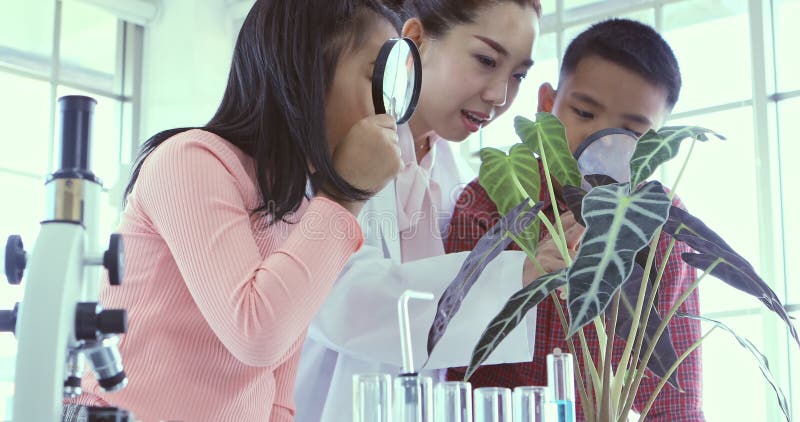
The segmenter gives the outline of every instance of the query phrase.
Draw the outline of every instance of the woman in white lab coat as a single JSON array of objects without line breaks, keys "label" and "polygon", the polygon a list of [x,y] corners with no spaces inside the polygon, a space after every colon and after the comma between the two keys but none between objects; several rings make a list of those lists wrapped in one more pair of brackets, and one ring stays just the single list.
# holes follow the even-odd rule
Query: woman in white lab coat
[{"label": "woman in white lab coat", "polygon": [[[401,357],[396,302],[406,289],[434,292],[434,302],[412,302],[409,306],[414,360],[419,366],[426,360],[426,340],[439,297],[460,268],[468,253],[444,254],[443,241],[454,205],[462,190],[476,175],[458,155],[456,142],[462,141],[505,111],[516,96],[519,84],[532,63],[531,54],[538,33],[541,10],[538,0],[406,0],[405,8],[413,18],[406,21],[402,34],[418,43],[422,59],[422,89],[419,104],[410,122],[397,128],[405,167],[397,180],[367,202],[359,217],[366,243],[351,259],[310,327],[300,364],[295,391],[298,422],[336,422],[352,420],[352,375],[362,373],[400,373]],[[424,369],[429,370],[466,365],[483,328],[502,307],[508,298],[536,275],[522,252],[506,251],[494,260],[476,283]],[[486,363],[530,361],[533,354],[535,311],[532,316],[511,333]]]}]

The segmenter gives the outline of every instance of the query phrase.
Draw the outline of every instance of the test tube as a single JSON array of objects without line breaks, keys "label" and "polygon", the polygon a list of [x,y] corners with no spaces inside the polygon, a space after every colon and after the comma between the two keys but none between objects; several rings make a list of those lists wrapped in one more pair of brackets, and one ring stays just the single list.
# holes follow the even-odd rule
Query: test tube
[{"label": "test tube", "polygon": [[511,390],[509,388],[495,387],[482,387],[474,390],[474,400],[475,422],[512,422]]},{"label": "test tube", "polygon": [[436,422],[472,422],[472,390],[470,382],[454,381],[438,383],[435,388],[435,402],[434,409]]},{"label": "test tube", "polygon": [[391,422],[391,387],[392,379],[390,375],[386,374],[357,374],[353,376],[353,408],[354,422]]},{"label": "test tube", "polygon": [[394,422],[433,422],[433,385],[431,377],[421,376],[415,373],[409,374],[401,374],[396,377],[394,381]]},{"label": "test tube", "polygon": [[553,353],[547,355],[548,381],[549,390],[551,395],[550,400],[556,407],[556,412],[557,422],[575,422],[575,397],[573,363],[573,356],[568,353],[562,353],[560,349],[556,348]]},{"label": "test tube", "polygon": [[515,388],[513,392],[513,406],[514,422],[542,422],[546,421],[545,414],[545,407],[547,400],[548,391],[547,387],[541,386],[521,386]]}]

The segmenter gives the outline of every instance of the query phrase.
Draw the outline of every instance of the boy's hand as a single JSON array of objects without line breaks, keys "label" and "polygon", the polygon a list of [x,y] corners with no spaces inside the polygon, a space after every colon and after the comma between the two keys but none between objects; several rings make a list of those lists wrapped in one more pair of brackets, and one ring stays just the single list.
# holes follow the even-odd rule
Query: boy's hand
[{"label": "boy's hand", "polygon": [[[545,237],[539,245],[536,254],[536,258],[543,268],[545,272],[541,272],[537,266],[529,259],[526,259],[523,269],[523,286],[527,286],[533,281],[542,276],[562,269],[567,267],[566,263],[553,240],[549,235],[545,235]],[[569,254],[572,259],[577,255],[577,251],[580,244],[580,240],[586,228],[576,222],[574,215],[569,211],[561,215],[561,220],[566,236],[567,249]]]}]

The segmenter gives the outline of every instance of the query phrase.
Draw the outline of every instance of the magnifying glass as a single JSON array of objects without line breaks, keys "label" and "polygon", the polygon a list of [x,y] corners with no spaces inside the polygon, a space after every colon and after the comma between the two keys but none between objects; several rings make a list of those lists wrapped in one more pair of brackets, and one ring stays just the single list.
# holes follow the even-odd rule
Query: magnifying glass
[{"label": "magnifying glass", "polygon": [[397,124],[402,124],[408,121],[413,114],[417,104],[421,87],[421,62],[419,52],[413,41],[407,38],[392,38],[385,43],[379,52],[375,65],[372,78],[372,96],[376,114],[388,114],[395,118]]},{"label": "magnifying glass", "polygon": [[[610,128],[596,132],[585,139],[578,147],[572,156],[576,158],[581,176],[600,174],[609,176],[621,183],[630,181],[630,160],[634,152],[638,138],[633,132],[619,128]],[[587,191],[593,187],[583,180],[582,184],[583,189]]]}]

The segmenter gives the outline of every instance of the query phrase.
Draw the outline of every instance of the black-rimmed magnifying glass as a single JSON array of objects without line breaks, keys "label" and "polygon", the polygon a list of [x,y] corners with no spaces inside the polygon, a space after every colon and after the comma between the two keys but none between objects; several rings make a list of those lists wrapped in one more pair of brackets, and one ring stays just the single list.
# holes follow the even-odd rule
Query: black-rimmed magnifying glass
[{"label": "black-rimmed magnifying glass", "polygon": [[407,38],[394,38],[388,40],[382,47],[376,60],[372,78],[372,96],[376,114],[389,114],[400,124],[407,122],[413,114],[418,101],[421,87],[421,62],[419,52],[414,42]]},{"label": "black-rimmed magnifying glass", "polygon": [[[630,160],[635,150],[638,138],[633,132],[618,128],[610,128],[601,130],[592,134],[581,143],[573,154],[577,161],[582,176],[597,174],[608,176],[621,183],[630,181]],[[587,191],[593,188],[584,179],[581,186]]]}]

